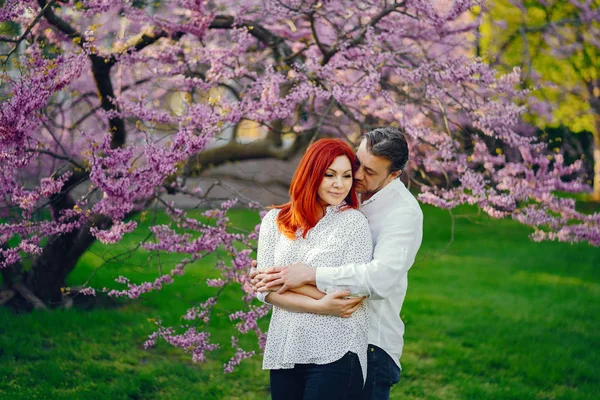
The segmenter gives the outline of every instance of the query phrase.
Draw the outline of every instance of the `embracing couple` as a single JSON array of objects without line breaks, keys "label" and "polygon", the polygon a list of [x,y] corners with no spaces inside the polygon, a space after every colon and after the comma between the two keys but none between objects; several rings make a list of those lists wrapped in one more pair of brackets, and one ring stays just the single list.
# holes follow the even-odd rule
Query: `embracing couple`
[{"label": "embracing couple", "polygon": [[259,300],[272,304],[273,308],[264,355],[263,368],[269,369],[272,399],[389,399],[391,386],[399,381],[404,328],[400,312],[407,288],[407,273],[421,244],[423,216],[418,203],[399,178],[408,160],[408,148],[404,134],[394,128],[379,128],[365,134],[356,153],[340,139],[324,139],[317,141],[307,149],[293,177],[290,188],[290,202],[270,210],[263,219],[258,240],[257,268],[250,273]]}]

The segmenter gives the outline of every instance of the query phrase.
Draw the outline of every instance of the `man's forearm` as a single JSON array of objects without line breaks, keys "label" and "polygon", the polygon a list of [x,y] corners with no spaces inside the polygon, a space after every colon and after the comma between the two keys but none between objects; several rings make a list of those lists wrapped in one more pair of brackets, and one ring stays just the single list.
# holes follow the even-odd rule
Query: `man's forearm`
[{"label": "man's forearm", "polygon": [[320,303],[315,299],[306,295],[290,292],[286,292],[282,294],[279,294],[275,292],[270,292],[267,296],[265,300],[269,303],[288,311],[297,312],[320,313]]},{"label": "man's forearm", "polygon": [[316,270],[301,263],[298,263],[293,265],[282,267],[283,266],[269,268],[262,274],[257,274],[253,280],[256,280],[255,287],[260,291],[271,290],[275,287],[282,285],[284,290],[288,290],[306,285],[311,285],[316,286]]}]

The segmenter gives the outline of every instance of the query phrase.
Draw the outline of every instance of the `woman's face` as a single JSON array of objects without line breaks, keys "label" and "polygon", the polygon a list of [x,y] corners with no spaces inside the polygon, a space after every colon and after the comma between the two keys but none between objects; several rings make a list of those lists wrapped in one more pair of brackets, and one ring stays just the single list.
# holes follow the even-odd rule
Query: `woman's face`
[{"label": "woman's face", "polygon": [[345,156],[338,156],[327,169],[318,189],[318,200],[323,206],[332,205],[339,205],[346,197],[351,189],[353,180],[352,173],[352,167],[349,159]]}]

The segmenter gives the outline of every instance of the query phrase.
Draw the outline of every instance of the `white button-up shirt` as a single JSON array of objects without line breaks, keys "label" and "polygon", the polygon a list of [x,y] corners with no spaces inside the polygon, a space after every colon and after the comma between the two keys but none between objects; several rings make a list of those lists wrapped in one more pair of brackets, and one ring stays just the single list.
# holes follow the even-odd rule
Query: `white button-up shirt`
[{"label": "white button-up shirt", "polygon": [[[348,351],[357,353],[365,380],[367,369],[366,361],[369,329],[367,307],[363,304],[351,317],[345,318],[327,315],[293,312],[274,306],[269,327],[263,360],[263,369],[286,369],[293,368],[295,364],[325,364],[340,360]],[[258,243],[257,260],[259,270],[279,265],[287,265],[299,262],[315,267],[331,269],[340,263],[356,263],[360,264],[370,261],[372,257],[372,239],[367,219],[360,211],[352,209],[340,210],[340,206],[330,206],[321,220],[308,233],[305,239],[298,235],[295,240],[291,240],[280,233],[276,225],[276,218],[280,210],[275,209],[266,214],[261,223]],[[258,298],[264,301],[265,294],[257,294]]]},{"label": "white button-up shirt", "polygon": [[423,215],[418,203],[414,197],[399,179],[395,179],[361,205],[361,209],[368,219],[374,246],[373,260],[366,263],[352,263],[335,268],[316,268],[316,283],[319,290],[326,292],[336,289],[348,289],[354,294],[367,293],[370,297],[368,302],[369,316],[369,343],[382,348],[400,366],[399,359],[402,353],[403,343],[404,325],[400,317],[400,313],[407,289],[407,274],[414,261],[422,240]]}]

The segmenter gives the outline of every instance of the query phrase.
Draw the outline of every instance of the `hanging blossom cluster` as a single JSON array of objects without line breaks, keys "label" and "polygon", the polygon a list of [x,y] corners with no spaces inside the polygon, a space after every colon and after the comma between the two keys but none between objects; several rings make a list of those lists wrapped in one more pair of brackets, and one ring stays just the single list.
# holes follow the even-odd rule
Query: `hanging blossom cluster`
[{"label": "hanging blossom cluster", "polygon": [[[115,288],[85,289],[79,293],[135,299],[173,283],[192,263],[214,253],[222,255],[215,268],[219,275],[205,281],[218,294],[202,300],[184,314],[185,327],[168,327],[159,322],[145,346],[150,348],[160,339],[191,353],[196,362],[219,345],[210,341],[208,327],[223,291],[241,287],[242,309],[227,314],[240,335],[255,334],[262,348],[265,337],[258,324],[269,308],[252,304],[253,295],[247,276],[257,231],[241,233],[231,230],[227,212],[235,203],[226,201],[197,220],[164,197],[175,192],[208,205],[208,188],[192,187],[185,182],[214,163],[266,157],[288,158],[319,134],[352,138],[376,126],[395,125],[406,130],[413,153],[407,174],[420,189],[419,200],[445,208],[474,203],[494,218],[511,217],[534,228],[533,239],[600,244],[599,216],[577,213],[574,201],[558,197],[557,193],[589,190],[578,177],[579,164],[565,165],[559,154],[548,160],[543,145],[516,129],[529,92],[518,90],[519,70],[501,76],[480,59],[472,57],[465,34],[475,33],[479,22],[469,17],[469,10],[482,1],[431,2],[427,0],[392,2],[250,0],[230,1],[172,0],[144,8],[136,1],[94,0],[54,5],[34,24],[42,2],[26,2],[31,12],[23,14],[17,1],[5,1],[0,16],[31,28],[29,39],[42,39],[44,49],[32,44],[3,79],[2,96],[7,97],[0,107],[0,201],[5,214],[0,225],[0,268],[19,262],[23,256],[42,257],[40,242],[73,231],[86,234],[110,246],[139,228],[134,216],[145,215],[152,205],[165,209],[169,222],[152,225],[147,239],[139,245],[153,254],[172,253],[185,254],[185,258],[149,282],[134,282],[119,276]],[[243,144],[236,131],[248,119],[264,127],[265,137]],[[239,348],[237,336],[232,339],[234,355],[224,368],[227,372],[254,352]],[[40,211],[50,207],[52,218],[40,220]],[[45,168],[32,168],[35,159],[48,160]],[[501,149],[513,149],[510,158]]]},{"label": "hanging blossom cluster", "polygon": [[[7,89],[8,98],[0,104],[0,191],[0,217],[7,218],[9,222],[0,223],[0,268],[18,262],[22,253],[40,254],[42,250],[39,244],[44,237],[68,233],[79,226],[85,215],[73,215],[71,219],[62,216],[53,222],[35,220],[34,215],[50,197],[60,192],[65,182],[70,176],[70,172],[57,176],[42,177],[37,186],[33,187],[18,179],[20,172],[30,164],[45,147],[45,142],[39,137],[38,133],[44,119],[41,110],[55,94],[61,91],[71,82],[78,77],[82,70],[87,67],[87,58],[81,54],[61,55],[53,59],[46,59],[38,47],[32,46],[18,60],[17,67],[24,72],[19,78],[13,78],[5,72],[1,78]],[[6,247],[7,242],[15,236],[22,239],[16,247]]]},{"label": "hanging blossom cluster", "polygon": [[[252,246],[251,240],[255,240],[259,226],[250,234],[236,234],[227,232],[230,222],[226,211],[235,205],[236,201],[231,200],[223,203],[219,209],[206,211],[203,215],[208,221],[201,221],[188,217],[185,211],[171,206],[166,210],[176,223],[176,230],[166,225],[158,225],[151,228],[156,236],[157,242],[144,244],[145,249],[189,254],[191,258],[186,258],[167,274],[161,276],[154,281],[140,284],[132,284],[126,277],[120,277],[115,281],[128,286],[123,291],[114,290],[108,291],[109,296],[136,298],[143,293],[161,289],[163,285],[172,283],[174,277],[183,275],[185,267],[191,262],[199,259],[201,254],[209,254],[220,248],[227,251],[229,260],[219,260],[216,267],[222,278],[206,280],[207,286],[220,288],[216,295],[187,310],[183,317],[189,324],[182,327],[185,332],[179,333],[176,327],[163,326],[161,322],[157,322],[158,330],[151,335],[145,344],[145,348],[154,347],[158,338],[163,338],[166,342],[192,354],[195,362],[204,360],[205,352],[216,349],[219,345],[208,341],[209,336],[206,331],[199,331],[196,323],[205,328],[210,324],[213,311],[223,291],[231,286],[241,287],[244,294],[242,298],[247,310],[239,310],[228,314],[231,322],[239,321],[234,325],[241,336],[252,332],[258,337],[259,346],[262,351],[266,340],[266,333],[261,330],[258,323],[270,310],[269,305],[253,306],[254,294],[248,276],[248,267],[252,260],[250,249],[238,250],[236,244],[242,244],[246,247]],[[254,355],[255,351],[246,351],[239,346],[237,337],[232,337],[232,346],[235,350],[235,354],[224,366],[224,372],[231,372],[241,361]]]}]

